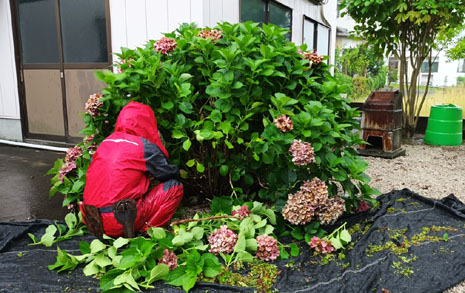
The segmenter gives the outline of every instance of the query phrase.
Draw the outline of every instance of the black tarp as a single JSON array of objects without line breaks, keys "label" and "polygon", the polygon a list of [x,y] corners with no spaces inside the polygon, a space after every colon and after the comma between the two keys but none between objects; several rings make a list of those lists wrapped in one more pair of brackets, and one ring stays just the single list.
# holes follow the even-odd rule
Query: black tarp
[{"label": "black tarp", "polygon": [[[340,260],[336,257],[325,264],[321,255],[315,256],[310,248],[301,242],[301,254],[296,258],[277,262],[280,272],[275,288],[281,292],[388,292],[439,292],[455,285],[465,279],[465,205],[451,195],[438,201],[422,197],[407,190],[389,192],[379,198],[380,204],[377,208],[341,220],[339,224],[346,220],[348,227],[359,224],[360,230],[352,235],[354,244],[344,251],[345,259]],[[27,232],[40,236],[51,221],[37,221],[20,223],[0,223],[0,292],[37,292],[41,291],[52,292],[64,291],[77,292],[98,290],[98,279],[83,276],[81,266],[73,272],[57,273],[46,268],[56,260],[56,245],[50,248],[42,246],[27,246],[30,241]],[[390,250],[384,250],[367,255],[367,249],[376,245],[384,246],[390,240],[399,248],[420,235],[428,235],[430,239],[421,239],[409,248],[407,252],[397,255]],[[226,292],[243,292],[252,290],[204,283],[196,285],[193,291]],[[59,243],[60,248],[66,250],[71,254],[79,254],[79,241],[94,239],[90,234]],[[170,292],[179,290],[158,282],[156,291]]]}]

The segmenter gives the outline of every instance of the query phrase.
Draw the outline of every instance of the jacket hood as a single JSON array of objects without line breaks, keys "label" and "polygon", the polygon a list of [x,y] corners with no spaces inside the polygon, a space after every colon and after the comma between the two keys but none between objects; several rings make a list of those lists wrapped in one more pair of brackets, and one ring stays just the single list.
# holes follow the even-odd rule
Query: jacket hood
[{"label": "jacket hood", "polygon": [[115,127],[115,132],[121,132],[141,137],[146,139],[158,146],[168,159],[168,153],[162,142],[158,131],[156,118],[152,109],[148,106],[137,102],[132,101],[123,108],[118,116]]}]

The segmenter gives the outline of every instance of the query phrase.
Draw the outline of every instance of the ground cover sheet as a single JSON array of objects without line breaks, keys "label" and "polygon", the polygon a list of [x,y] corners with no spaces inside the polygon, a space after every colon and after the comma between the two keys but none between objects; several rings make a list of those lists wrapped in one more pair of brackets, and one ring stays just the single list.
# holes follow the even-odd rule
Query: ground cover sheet
[{"label": "ground cover sheet", "polygon": [[[380,197],[378,206],[369,211],[341,219],[335,226],[346,221],[352,233],[353,241],[341,255],[328,256],[314,255],[312,250],[304,243],[300,243],[301,253],[298,257],[276,262],[280,273],[274,288],[283,292],[439,292],[455,285],[465,279],[465,205],[451,195],[439,201],[423,197],[405,189],[401,191],[393,191]],[[54,263],[56,259],[56,244],[49,248],[42,246],[28,246],[30,240],[26,233],[34,233],[39,238],[51,221],[0,223],[0,292],[16,291],[21,292],[43,291],[52,292],[63,291],[78,292],[99,290],[99,280],[82,275],[82,266],[71,272],[58,273],[48,270],[47,266]],[[227,292],[253,292],[253,289],[224,286],[216,284],[200,283],[192,291]],[[86,235],[58,243],[59,247],[71,254],[79,255],[79,241],[91,241],[94,236]],[[181,290],[157,282],[155,291],[173,292]]]}]

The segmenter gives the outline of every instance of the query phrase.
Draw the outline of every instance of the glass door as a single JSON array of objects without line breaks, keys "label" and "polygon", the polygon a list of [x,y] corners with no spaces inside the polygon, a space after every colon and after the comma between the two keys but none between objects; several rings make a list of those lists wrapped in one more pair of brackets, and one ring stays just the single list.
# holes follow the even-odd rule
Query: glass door
[{"label": "glass door", "polygon": [[17,0],[16,4],[17,12],[17,28],[19,37],[20,55],[20,79],[23,90],[23,108],[26,138],[39,139],[66,142],[73,142],[79,140],[79,131],[83,126],[81,113],[84,112],[84,105],[90,94],[97,92],[105,86],[95,78],[94,71],[110,67],[111,61],[109,30],[108,0]]}]

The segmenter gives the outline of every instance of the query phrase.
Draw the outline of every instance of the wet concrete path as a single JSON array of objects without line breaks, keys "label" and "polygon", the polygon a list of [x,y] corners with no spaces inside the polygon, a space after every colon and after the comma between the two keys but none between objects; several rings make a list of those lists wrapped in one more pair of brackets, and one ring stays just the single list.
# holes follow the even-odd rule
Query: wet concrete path
[{"label": "wet concrete path", "polygon": [[61,206],[63,195],[57,194],[50,199],[49,197],[50,181],[51,176],[46,176],[47,171],[52,167],[55,160],[64,157],[64,153],[5,145],[0,143],[0,222],[11,221],[24,221],[36,219],[63,219],[67,212],[67,209]]}]

